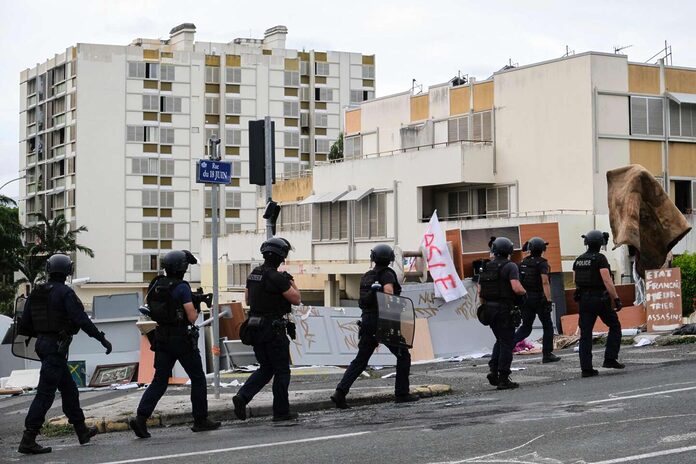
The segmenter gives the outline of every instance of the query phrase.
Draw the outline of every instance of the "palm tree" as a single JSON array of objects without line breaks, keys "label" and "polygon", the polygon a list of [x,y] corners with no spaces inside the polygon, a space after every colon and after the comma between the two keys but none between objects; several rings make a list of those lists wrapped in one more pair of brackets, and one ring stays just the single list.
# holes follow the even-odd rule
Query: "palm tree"
[{"label": "palm tree", "polygon": [[16,202],[12,199],[11,198],[4,195],[0,194],[0,206],[11,207],[12,207],[16,206]]},{"label": "palm tree", "polygon": [[88,231],[87,227],[81,226],[72,230],[62,214],[50,220],[43,213],[37,213],[39,223],[25,228],[24,229],[26,243],[24,247],[24,258],[20,259],[19,268],[30,283],[34,283],[42,275],[46,260],[55,253],[64,253],[68,254],[77,251],[84,253],[91,257],[95,257],[93,250],[77,243],[77,234]]}]

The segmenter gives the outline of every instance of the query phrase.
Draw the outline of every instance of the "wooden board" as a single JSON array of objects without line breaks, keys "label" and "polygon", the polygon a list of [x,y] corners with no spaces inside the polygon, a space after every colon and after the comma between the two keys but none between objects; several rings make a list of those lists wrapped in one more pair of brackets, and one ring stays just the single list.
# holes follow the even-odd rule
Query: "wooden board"
[{"label": "wooden board", "polygon": [[226,337],[230,340],[239,340],[239,328],[246,318],[245,312],[242,306],[241,302],[228,303],[220,304],[220,313],[226,309],[231,307],[232,313],[232,318],[220,318],[220,338]]},{"label": "wooden board", "polygon": [[458,276],[462,279],[465,277],[463,273],[462,245],[461,237],[461,233],[460,229],[450,229],[445,232],[446,237],[446,241],[452,243],[452,256],[455,268],[457,270]]},{"label": "wooden board", "polygon": [[428,322],[428,320],[423,318],[417,318],[415,328],[415,336],[412,349],[410,350],[412,361],[426,361],[434,359],[434,354],[430,332]]},{"label": "wooden board", "polygon": [[558,223],[554,222],[548,223],[526,224],[519,225],[522,244],[534,237],[539,237],[548,242],[547,249],[544,256],[549,262],[551,272],[562,272],[561,256],[560,241]]},{"label": "wooden board", "polygon": [[[646,314],[645,309],[641,306],[629,306],[622,309],[618,314],[622,329],[633,328],[639,327],[646,323]],[[579,314],[572,314],[561,317],[562,334],[567,335],[575,335],[578,328],[579,318]],[[608,332],[608,328],[598,317],[592,332]]]}]

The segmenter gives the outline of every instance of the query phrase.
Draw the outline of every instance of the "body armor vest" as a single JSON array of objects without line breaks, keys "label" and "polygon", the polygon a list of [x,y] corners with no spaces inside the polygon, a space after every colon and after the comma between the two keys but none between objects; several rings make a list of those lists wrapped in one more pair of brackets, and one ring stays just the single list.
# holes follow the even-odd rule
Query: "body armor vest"
[{"label": "body armor vest", "polygon": [[254,314],[272,318],[280,318],[291,311],[291,303],[283,296],[281,291],[272,284],[268,276],[268,272],[276,269],[268,267],[264,264],[257,267],[250,273],[247,279],[247,285],[250,310]]},{"label": "body armor vest", "polygon": [[590,252],[588,251],[578,257],[574,263],[573,268],[575,275],[575,284],[578,289],[596,289],[603,290],[605,287],[598,266],[598,258],[602,255],[598,252]]},{"label": "body armor vest", "polygon": [[382,285],[382,281],[380,280],[384,273],[390,272],[394,274],[394,294],[398,296],[401,292],[401,286],[397,281],[395,272],[390,268],[377,266],[374,268],[369,270],[361,277],[360,288],[359,307],[366,312],[378,312],[378,306],[375,293],[372,289],[372,286],[376,281]]},{"label": "body armor vest", "polygon": [[182,304],[174,298],[173,291],[183,280],[160,276],[153,281],[147,295],[147,303],[150,310],[152,320],[156,321],[160,326],[175,327],[184,327],[188,325],[188,321]]},{"label": "body armor vest", "polygon": [[539,256],[528,256],[523,259],[519,266],[520,276],[520,280],[523,286],[527,291],[538,292],[543,292],[542,274],[540,269],[540,265],[547,262],[547,260]]},{"label": "body armor vest", "polygon": [[30,294],[32,327],[37,334],[57,334],[62,332],[66,332],[72,334],[76,332],[76,326],[69,318],[62,301],[58,304],[51,304],[51,293],[56,290],[55,284],[51,283],[46,283],[37,286]]},{"label": "body armor vest", "polygon": [[502,278],[501,273],[502,267],[511,261],[507,260],[497,260],[497,259],[486,263],[479,277],[479,282],[481,289],[480,296],[487,301],[513,304],[514,298],[514,293],[510,281]]}]

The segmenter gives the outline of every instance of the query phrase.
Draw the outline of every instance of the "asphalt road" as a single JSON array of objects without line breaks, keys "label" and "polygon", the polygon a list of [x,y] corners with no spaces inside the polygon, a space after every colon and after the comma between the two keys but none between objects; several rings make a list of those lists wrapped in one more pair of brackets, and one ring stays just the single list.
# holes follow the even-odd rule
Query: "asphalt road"
[{"label": "asphalt road", "polygon": [[[361,407],[346,411],[333,410],[302,415],[297,423],[274,425],[267,418],[225,423],[219,431],[195,434],[185,427],[153,429],[153,438],[139,441],[129,432],[98,435],[89,446],[79,447],[73,436],[41,440],[55,451],[45,456],[23,457],[5,440],[0,451],[1,462],[104,463],[160,462],[181,463],[289,463],[416,463],[420,464],[484,462],[491,463],[605,463],[641,462],[652,463],[696,463],[696,404],[693,400],[696,390],[696,359],[686,354],[682,362],[654,363],[621,371],[603,371],[599,377],[583,380],[576,375],[560,380],[530,383],[515,391],[479,390],[475,392],[460,391],[450,396],[423,400],[417,403],[404,405],[387,404]],[[453,376],[460,371],[453,365],[446,372]],[[563,372],[562,362],[554,368]]]}]

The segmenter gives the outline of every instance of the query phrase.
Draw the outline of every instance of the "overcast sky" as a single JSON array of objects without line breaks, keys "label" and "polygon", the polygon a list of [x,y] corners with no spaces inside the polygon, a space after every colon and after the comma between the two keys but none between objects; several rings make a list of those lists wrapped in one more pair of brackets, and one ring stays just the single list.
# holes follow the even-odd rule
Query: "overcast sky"
[{"label": "overcast sky", "polygon": [[[672,45],[674,65],[696,67],[696,36],[693,25],[696,9],[696,2],[685,1],[504,1],[484,0],[468,1],[352,0],[346,3],[329,1],[216,1],[152,0],[24,1],[0,0],[0,30],[2,57],[0,69],[0,185],[18,176],[18,148],[19,74],[22,69],[35,65],[79,42],[90,43],[127,44],[136,37],[167,38],[170,28],[183,22],[193,22],[197,27],[197,40],[227,42],[239,37],[263,37],[264,29],[281,23],[289,28],[288,48],[349,51],[376,54],[377,96],[408,90],[413,78],[426,86],[446,81],[460,71],[482,80],[510,61],[522,65],[563,56],[567,46],[578,53],[589,50],[612,52],[614,46],[633,46],[624,51],[632,61],[644,61],[660,50],[666,39]],[[14,197],[19,192],[15,181],[0,192]]]}]

